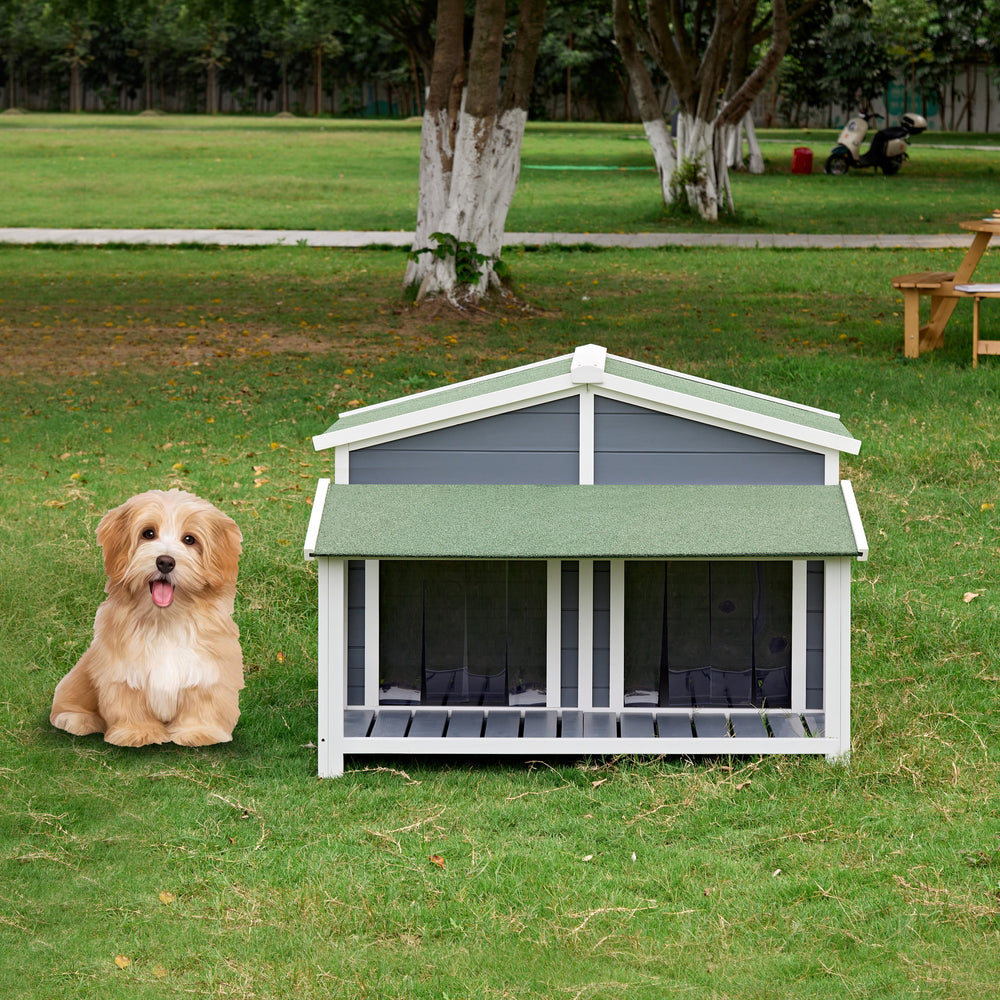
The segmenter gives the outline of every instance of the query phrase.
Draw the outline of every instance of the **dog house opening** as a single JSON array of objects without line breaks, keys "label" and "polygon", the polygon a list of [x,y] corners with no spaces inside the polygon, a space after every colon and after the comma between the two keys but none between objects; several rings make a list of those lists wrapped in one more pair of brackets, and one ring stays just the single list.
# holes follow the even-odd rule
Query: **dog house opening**
[{"label": "dog house opening", "polygon": [[792,563],[788,562],[745,561],[627,561],[625,567],[624,624],[624,677],[625,705],[642,706],[747,707],[789,707],[791,703]]},{"label": "dog house opening", "polygon": [[537,706],[545,704],[546,652],[546,563],[542,561],[381,561],[379,575],[380,606],[379,699],[382,705],[506,705]]}]

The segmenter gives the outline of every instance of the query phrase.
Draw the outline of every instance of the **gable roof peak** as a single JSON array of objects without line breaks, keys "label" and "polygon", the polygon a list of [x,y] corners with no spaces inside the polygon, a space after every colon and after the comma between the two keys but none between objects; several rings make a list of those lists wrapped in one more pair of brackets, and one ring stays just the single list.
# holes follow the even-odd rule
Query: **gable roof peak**
[{"label": "gable roof peak", "polygon": [[591,383],[600,383],[604,381],[605,369],[608,352],[605,347],[593,344],[578,346],[573,355],[570,370],[572,380],[574,384]]}]

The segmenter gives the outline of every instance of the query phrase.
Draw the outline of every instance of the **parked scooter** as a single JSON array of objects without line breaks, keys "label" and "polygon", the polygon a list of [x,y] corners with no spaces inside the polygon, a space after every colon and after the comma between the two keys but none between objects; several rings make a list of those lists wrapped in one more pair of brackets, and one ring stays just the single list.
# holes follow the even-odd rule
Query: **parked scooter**
[{"label": "parked scooter", "polygon": [[859,149],[871,125],[882,116],[865,109],[858,115],[850,119],[838,137],[837,143],[824,163],[824,172],[833,175],[846,174],[850,168],[862,168],[873,167],[887,175],[896,174],[906,159],[910,136],[922,133],[927,127],[927,120],[920,115],[912,112],[903,115],[898,126],[884,128],[876,132],[867,151],[862,155]]}]

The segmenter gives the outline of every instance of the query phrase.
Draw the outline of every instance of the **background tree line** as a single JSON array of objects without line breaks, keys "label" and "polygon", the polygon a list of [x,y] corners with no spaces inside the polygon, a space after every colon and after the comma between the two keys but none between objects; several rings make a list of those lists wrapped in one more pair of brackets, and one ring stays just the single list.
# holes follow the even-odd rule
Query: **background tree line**
[{"label": "background tree line", "polygon": [[[436,0],[94,0],[0,0],[0,90],[2,107],[71,111],[77,110],[268,113],[411,116],[421,114],[433,55]],[[618,119],[628,115],[627,83],[614,47],[609,0],[581,0],[550,6],[549,22],[536,73],[532,110],[540,117]]]},{"label": "background tree line", "polygon": [[[433,54],[438,0],[0,0],[0,89],[3,107],[44,110],[169,111],[411,116],[422,114]],[[1000,0],[803,0],[789,4],[791,40],[778,72],[758,102],[770,124],[802,122],[811,107],[848,107],[878,98],[893,79],[903,82],[912,95],[930,95],[943,107],[946,88],[959,88],[959,99],[986,99],[962,81],[967,65],[996,65],[1000,54]],[[615,35],[612,0],[550,0],[532,86],[530,116],[535,118],[629,120],[638,114]],[[770,16],[772,0],[762,0],[747,36],[747,70],[766,53],[765,34],[753,34]],[[660,107],[669,117],[677,92],[640,39]],[[684,17],[694,40],[717,0],[691,0],[670,6]],[[647,3],[628,0],[641,23]]]}]

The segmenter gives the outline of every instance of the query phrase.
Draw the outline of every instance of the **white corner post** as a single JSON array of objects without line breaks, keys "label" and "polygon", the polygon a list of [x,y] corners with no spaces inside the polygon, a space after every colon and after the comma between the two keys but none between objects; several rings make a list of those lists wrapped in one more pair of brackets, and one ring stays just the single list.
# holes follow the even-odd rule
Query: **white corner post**
[{"label": "white corner post", "polygon": [[323,558],[319,560],[318,586],[319,596],[318,719],[318,773],[321,778],[338,777],[344,773],[344,711],[346,698],[347,632],[347,562],[342,559]]},{"label": "white corner post", "polygon": [[835,741],[836,748],[826,755],[828,760],[846,764],[849,760],[851,747],[851,653],[850,608],[851,561],[848,557],[825,560],[824,583],[824,721],[826,737]]}]

